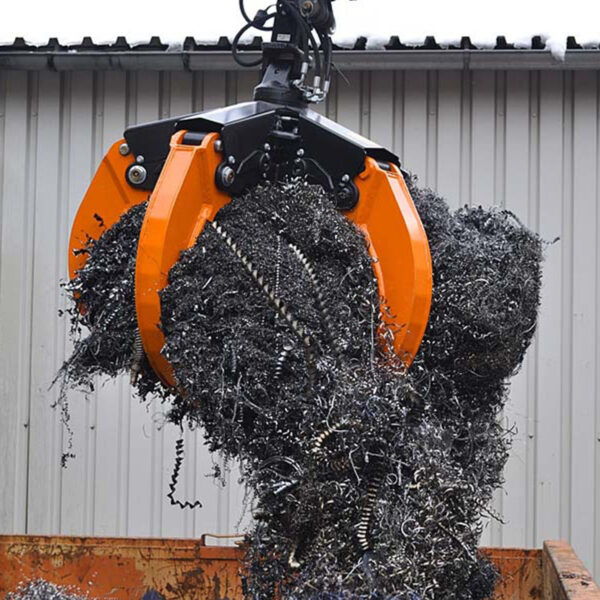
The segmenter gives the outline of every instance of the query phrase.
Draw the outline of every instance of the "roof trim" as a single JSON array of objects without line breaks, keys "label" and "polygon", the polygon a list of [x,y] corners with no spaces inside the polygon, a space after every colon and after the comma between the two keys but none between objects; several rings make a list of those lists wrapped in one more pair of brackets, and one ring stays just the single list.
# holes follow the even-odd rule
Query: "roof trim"
[{"label": "roof trim", "polygon": [[[567,50],[564,60],[558,60],[547,50],[523,49],[474,49],[405,49],[399,50],[337,50],[334,54],[335,65],[340,69],[349,71],[364,70],[582,70],[600,70],[600,49],[585,49]],[[230,51],[219,50],[175,51],[130,50],[124,51],[105,50],[79,51],[26,51],[3,47],[0,53],[0,70],[53,71],[141,71],[237,71],[242,69],[232,58]],[[248,57],[259,57],[260,51],[248,51]]]}]

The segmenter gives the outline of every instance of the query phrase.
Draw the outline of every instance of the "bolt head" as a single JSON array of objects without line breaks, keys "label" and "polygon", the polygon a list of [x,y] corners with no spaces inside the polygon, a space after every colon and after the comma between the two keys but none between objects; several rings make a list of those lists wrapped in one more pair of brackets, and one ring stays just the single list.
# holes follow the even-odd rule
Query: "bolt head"
[{"label": "bolt head", "polygon": [[214,143],[214,147],[215,151],[220,152],[224,151],[223,150],[223,143],[221,139],[217,139]]},{"label": "bolt head", "polygon": [[234,170],[231,167],[227,166],[222,169],[221,174],[221,181],[224,187],[230,187],[234,183],[236,175]]},{"label": "bolt head", "polygon": [[314,9],[314,5],[312,1],[308,0],[305,0],[302,5],[301,10],[304,16],[310,16],[312,13]]},{"label": "bolt head", "polygon": [[140,155],[139,154],[136,158],[136,161],[138,164],[142,164],[146,161],[145,160],[144,156]]},{"label": "bolt head", "polygon": [[236,164],[236,160],[234,156],[229,156],[228,158],[228,162],[230,165],[234,165]]},{"label": "bolt head", "polygon": [[298,148],[297,155],[299,157],[303,157],[305,154],[305,150],[301,148],[299,150]]},{"label": "bolt head", "polygon": [[140,185],[144,183],[147,178],[147,172],[145,168],[138,165],[134,165],[128,172],[128,178],[130,182],[135,185]]},{"label": "bolt head", "polygon": [[350,176],[347,174],[345,174],[342,178],[342,182],[344,183],[348,183],[350,180]]},{"label": "bolt head", "polygon": [[299,158],[296,158],[294,162],[293,174],[296,176],[300,176],[304,174],[305,170],[305,165],[303,160]]},{"label": "bolt head", "polygon": [[131,152],[127,143],[122,143],[119,148],[119,152],[122,156],[126,156]]},{"label": "bolt head", "polygon": [[261,172],[267,172],[270,168],[271,164],[270,160],[271,158],[269,154],[264,154],[261,158],[259,162],[259,168]]},{"label": "bolt head", "polygon": [[264,151],[268,153],[269,152],[271,151],[271,145],[267,143],[265,143],[263,149],[264,147]]}]

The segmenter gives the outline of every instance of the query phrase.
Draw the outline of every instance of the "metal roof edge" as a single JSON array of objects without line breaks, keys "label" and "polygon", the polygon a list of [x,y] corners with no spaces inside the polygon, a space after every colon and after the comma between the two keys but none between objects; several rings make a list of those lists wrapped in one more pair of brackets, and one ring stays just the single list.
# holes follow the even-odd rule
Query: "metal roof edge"
[{"label": "metal roof edge", "polygon": [[[549,50],[517,49],[500,50],[494,49],[441,49],[437,50],[416,49],[412,50],[339,50],[334,53],[335,63],[338,69],[350,71],[363,70],[589,70],[600,70],[600,49],[576,49],[567,51],[564,60],[556,59]],[[233,59],[229,51],[205,50],[201,51],[143,51],[88,51],[66,52],[59,51],[35,52],[18,50],[10,51],[0,52],[0,70],[104,71],[237,71],[242,69]],[[261,52],[247,51],[248,58],[258,57]]]}]

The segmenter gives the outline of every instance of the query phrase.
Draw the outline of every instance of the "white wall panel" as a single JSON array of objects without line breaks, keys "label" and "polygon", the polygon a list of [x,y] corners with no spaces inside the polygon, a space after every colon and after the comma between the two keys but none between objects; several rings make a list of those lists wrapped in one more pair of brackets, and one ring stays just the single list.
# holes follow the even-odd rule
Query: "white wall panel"
[{"label": "white wall panel", "polygon": [[[59,461],[69,439],[51,405],[58,392],[48,388],[69,347],[67,325],[55,315],[64,304],[57,282],[66,276],[67,232],[81,198],[102,155],[128,124],[249,100],[255,73],[42,73],[0,72],[0,455],[0,532],[120,535],[197,536],[206,531],[222,533],[235,531],[244,498],[233,468],[224,489],[206,476],[214,465],[204,446],[201,433],[186,433],[186,461],[178,496],[202,501],[205,507],[194,512],[172,509],[166,498],[178,430],[163,423],[163,405],[141,406],[125,380],[103,383],[90,398],[69,394],[76,458],[65,471]],[[506,471],[506,485],[493,502],[506,523],[489,523],[483,536],[486,544],[538,547],[545,538],[570,539],[581,557],[600,577],[600,338],[598,328],[600,305],[599,117],[597,72],[512,72],[407,71],[353,72],[338,78],[323,112],[398,152],[407,168],[446,197],[451,205],[496,205],[508,208],[547,239],[562,238],[548,247],[540,324],[536,342],[515,382],[504,418],[518,430]]]}]

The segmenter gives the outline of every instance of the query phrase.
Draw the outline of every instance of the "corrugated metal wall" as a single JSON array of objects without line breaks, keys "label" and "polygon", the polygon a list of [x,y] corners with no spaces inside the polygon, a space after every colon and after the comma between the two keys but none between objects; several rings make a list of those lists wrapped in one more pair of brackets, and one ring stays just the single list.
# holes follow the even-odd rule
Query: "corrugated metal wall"
[{"label": "corrugated metal wall", "polygon": [[[243,495],[232,473],[225,489],[205,478],[212,464],[199,435],[187,434],[189,458],[179,494],[204,501],[204,508],[192,513],[171,509],[164,500],[178,431],[162,426],[162,406],[145,407],[132,399],[125,381],[102,384],[89,400],[72,393],[70,403],[77,459],[62,471],[59,459],[66,440],[58,414],[49,407],[57,393],[49,387],[68,347],[66,323],[55,316],[64,303],[57,282],[65,276],[67,235],[75,210],[104,151],[129,124],[200,110],[248,99],[255,75],[228,73],[50,73],[0,72],[0,532],[194,536],[206,531],[233,532],[240,517]],[[349,85],[340,78],[325,109],[329,116],[395,150],[424,183],[437,189],[456,207],[463,203],[506,206],[549,240],[562,239],[548,248],[540,329],[525,366],[514,383],[507,421],[516,423],[518,435],[506,472],[507,485],[494,501],[506,524],[491,523],[485,531],[484,544],[533,546],[548,538],[569,538],[582,558],[600,577],[600,362],[598,320],[600,304],[598,180],[600,153],[599,85],[598,72],[398,72],[348,73]]]}]

